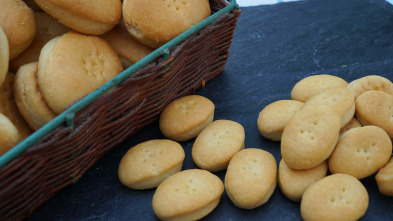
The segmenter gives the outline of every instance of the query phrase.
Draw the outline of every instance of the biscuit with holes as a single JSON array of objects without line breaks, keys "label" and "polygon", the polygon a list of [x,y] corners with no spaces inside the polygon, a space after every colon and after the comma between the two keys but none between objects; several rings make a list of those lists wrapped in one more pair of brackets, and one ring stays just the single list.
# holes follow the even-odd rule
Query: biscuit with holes
[{"label": "biscuit with holes", "polygon": [[375,177],[378,187],[380,193],[387,196],[393,196],[393,158],[391,158],[387,164],[382,168],[379,170]]},{"label": "biscuit with holes", "polygon": [[183,0],[159,0],[123,0],[123,18],[129,32],[137,39],[141,42],[153,48],[157,48],[190,28],[210,16],[211,12],[210,6],[208,0],[195,0],[191,1]]},{"label": "biscuit with holes", "polygon": [[384,130],[375,126],[365,126],[363,127],[355,128],[348,131],[341,136],[335,148],[328,161],[329,165],[329,169],[332,174],[337,173],[343,173],[351,175],[359,179],[365,178],[375,173],[388,162],[392,153],[392,142],[390,138]]},{"label": "biscuit with holes", "polygon": [[152,140],[141,143],[129,149],[124,155],[119,163],[118,174],[119,179],[123,185],[133,189],[147,189],[156,187],[164,180],[168,177],[182,170],[183,163],[185,156],[184,150],[180,144],[174,141],[162,139],[160,140]]},{"label": "biscuit with holes", "polygon": [[263,108],[259,115],[257,120],[257,124],[260,134],[267,139],[275,141],[280,141],[281,139],[282,133],[285,127],[289,121],[294,115],[298,110],[300,110],[304,103],[299,101],[291,100],[280,100],[272,103]]},{"label": "biscuit with holes", "polygon": [[339,77],[331,75],[323,74],[319,75],[315,75],[309,76],[303,79],[296,83],[291,92],[291,97],[293,100],[297,100],[302,102],[306,102],[309,98],[315,95],[323,90],[328,88],[339,87],[346,87],[348,84],[345,80]]},{"label": "biscuit with holes", "polygon": [[341,126],[339,127],[343,127],[353,118],[355,111],[355,101],[354,96],[350,90],[346,87],[337,87],[333,88],[329,88],[322,91],[308,99],[305,103],[303,108],[308,108],[312,105],[318,105],[326,107],[324,108],[329,108],[333,111],[337,113],[341,118]]},{"label": "biscuit with holes", "polygon": [[278,180],[279,186],[283,194],[289,199],[296,202],[300,202],[303,194],[310,185],[315,182],[323,178],[327,175],[328,165],[326,161],[325,161],[317,166],[309,169],[301,170],[295,170],[290,168],[286,165],[285,161],[281,160],[279,164],[278,175]]},{"label": "biscuit with holes", "polygon": [[2,84],[8,72],[9,64],[9,47],[7,37],[0,25],[0,85]]},{"label": "biscuit with holes", "polygon": [[14,124],[4,115],[0,113],[0,156],[1,156],[7,152],[18,143],[20,139],[18,131]]},{"label": "biscuit with holes", "polygon": [[244,129],[242,125],[236,122],[228,120],[216,120],[209,124],[197,137],[192,147],[192,156],[193,160],[198,167],[209,171],[214,172],[222,170],[227,168],[229,162],[234,154],[244,148],[245,134]]},{"label": "biscuit with holes", "polygon": [[245,209],[252,209],[264,204],[269,200],[275,189],[277,182],[277,165],[275,159],[272,154],[261,149],[251,148],[242,150],[235,154],[229,163],[225,177],[225,189],[227,194],[230,199],[237,207]]},{"label": "biscuit with holes", "polygon": [[382,91],[389,94],[393,95],[393,86],[392,82],[388,79],[381,76],[374,75],[370,75],[355,80],[349,83],[347,87],[352,91],[355,97],[355,99],[363,93],[367,91],[374,90]]},{"label": "biscuit with holes", "polygon": [[393,95],[381,91],[377,91],[367,91],[361,94],[356,100],[356,109],[355,114],[357,119],[363,126],[368,125],[372,125],[380,127],[386,131],[391,138],[393,138]]},{"label": "biscuit with holes", "polygon": [[224,186],[220,178],[208,171],[199,169],[192,169],[179,172],[165,179],[157,188],[153,196],[152,205],[154,212],[159,219],[164,220],[198,220],[204,217],[213,211],[219,203],[221,196],[224,190]]},{"label": "biscuit with holes", "polygon": [[303,195],[300,208],[302,218],[306,221],[319,220],[317,221],[346,220],[357,220],[363,216],[368,208],[369,198],[367,190],[360,181],[352,176],[345,174],[333,174],[335,175],[330,175],[314,183],[307,189]]},{"label": "biscuit with holes", "polygon": [[198,95],[191,95],[180,98],[173,101],[164,108],[160,115],[159,122],[159,127],[164,136],[170,139],[177,141],[183,141],[191,139],[195,137],[209,124],[213,121],[214,116],[214,112],[215,106],[210,100],[205,97]]},{"label": "biscuit with holes", "polygon": [[43,47],[39,58],[38,69],[38,82],[42,95],[50,108],[55,114],[59,114],[63,112],[67,106],[80,99],[98,88],[121,72],[123,70],[121,62],[117,54],[114,50],[106,41],[99,37],[95,36],[88,36],[73,32],[69,32],[51,40]]},{"label": "biscuit with holes", "polygon": [[297,112],[287,125],[284,130],[281,141],[281,154],[283,159],[288,166],[293,169],[308,169],[317,166],[328,158],[332,152],[337,142],[340,130],[341,118],[338,114],[321,106],[314,105],[313,108],[304,108]]},{"label": "biscuit with holes", "polygon": [[56,115],[48,106],[41,94],[37,79],[38,66],[38,62],[33,62],[33,63],[22,65],[18,70],[15,76],[14,90],[14,94],[15,100],[17,107],[21,114],[28,124],[33,130],[37,130],[47,123],[53,119]]},{"label": "biscuit with holes", "polygon": [[65,25],[73,30],[84,34],[93,35],[100,35],[110,30],[121,21],[122,5],[121,0],[96,0],[92,1],[76,0],[35,0],[38,6]]},{"label": "biscuit with holes", "polygon": [[345,126],[340,129],[340,135],[344,134],[347,131],[353,128],[362,127],[362,126],[358,120],[354,117],[345,125]]},{"label": "biscuit with holes", "polygon": [[69,31],[69,29],[59,22],[54,18],[44,12],[35,12],[34,14],[36,21],[36,27],[37,31],[33,41],[21,54],[10,62],[10,70],[16,73],[19,67],[22,65],[38,61],[41,50],[46,43],[50,40],[63,34]]},{"label": "biscuit with holes", "polygon": [[22,53],[30,44],[33,40],[36,33],[36,22],[33,11],[21,0],[0,0],[0,25],[7,36],[9,48],[9,60],[12,60]]}]

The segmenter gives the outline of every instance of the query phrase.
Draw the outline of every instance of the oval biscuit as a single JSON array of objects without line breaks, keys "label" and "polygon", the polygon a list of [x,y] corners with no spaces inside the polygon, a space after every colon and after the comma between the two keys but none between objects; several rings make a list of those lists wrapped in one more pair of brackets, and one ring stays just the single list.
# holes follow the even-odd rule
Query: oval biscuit
[{"label": "oval biscuit", "polygon": [[387,164],[382,168],[379,170],[375,177],[378,187],[380,193],[387,196],[393,196],[393,158],[391,158]]},{"label": "oval biscuit", "polygon": [[355,99],[363,93],[367,91],[374,90],[382,91],[387,93],[393,95],[393,86],[392,82],[388,79],[381,76],[374,75],[370,75],[355,80],[349,83],[347,87],[352,91],[355,97]]}]

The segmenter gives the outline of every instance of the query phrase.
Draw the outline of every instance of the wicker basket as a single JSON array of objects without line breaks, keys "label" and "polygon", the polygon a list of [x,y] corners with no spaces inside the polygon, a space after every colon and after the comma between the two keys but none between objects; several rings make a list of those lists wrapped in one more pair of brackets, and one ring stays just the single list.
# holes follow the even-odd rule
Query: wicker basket
[{"label": "wicker basket", "polygon": [[18,220],[25,219],[37,208],[61,189],[75,182],[97,161],[119,144],[145,126],[157,119],[162,109],[170,102],[175,99],[192,93],[221,72],[226,63],[234,31],[240,12],[235,0],[228,2],[224,0],[210,0],[213,15],[155,51],[151,54],[123,72],[106,84],[73,105],[64,112],[0,158],[0,220]]}]

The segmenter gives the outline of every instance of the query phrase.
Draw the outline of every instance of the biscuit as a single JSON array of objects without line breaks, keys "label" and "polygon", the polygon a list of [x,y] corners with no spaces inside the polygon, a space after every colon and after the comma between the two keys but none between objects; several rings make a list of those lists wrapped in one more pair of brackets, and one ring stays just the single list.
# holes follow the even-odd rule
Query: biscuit
[{"label": "biscuit", "polygon": [[119,162],[118,173],[119,179],[123,185],[133,189],[147,189],[156,187],[169,176],[181,171],[185,155],[184,151],[181,145],[175,141],[160,139],[162,140],[152,140],[141,143],[129,149]]},{"label": "biscuit", "polygon": [[152,52],[153,52],[153,49],[141,43],[134,38],[127,30],[123,22],[118,23],[113,29],[101,36],[104,39],[110,44],[119,55],[122,62],[124,68],[126,68],[137,62]]},{"label": "biscuit", "polygon": [[322,105],[327,108],[329,108],[336,113],[341,117],[341,123],[340,127],[344,127],[353,117],[355,112],[355,101],[354,96],[350,90],[346,87],[333,87],[335,88],[330,88],[323,90],[317,94],[308,99],[305,103],[303,108],[307,108],[311,105]]},{"label": "biscuit", "polygon": [[7,37],[0,25],[0,85],[3,83],[6,76],[8,72],[9,64],[9,47]]},{"label": "biscuit", "polygon": [[85,96],[98,88],[121,72],[123,70],[121,62],[117,54],[114,50],[106,41],[99,37],[95,36],[88,36],[73,32],[69,32],[51,40],[43,47],[39,58],[38,69],[38,82],[42,95],[50,108],[54,113],[59,114],[69,105]]},{"label": "biscuit", "polygon": [[27,48],[33,40],[36,33],[36,23],[33,11],[21,0],[0,0],[0,25],[5,33],[7,37],[9,46],[9,60],[13,60]]},{"label": "biscuit", "polygon": [[19,142],[19,134],[17,129],[11,121],[4,115],[0,113],[0,156],[1,156],[7,152]]},{"label": "biscuit", "polygon": [[352,129],[341,136],[335,148],[328,161],[329,169],[332,174],[337,173],[343,173],[351,175],[359,179],[367,177],[375,173],[387,163],[392,153],[392,142],[390,138],[383,129],[375,126],[365,126]]},{"label": "biscuit", "polygon": [[0,87],[0,113],[4,114],[14,125],[17,129],[19,134],[19,141],[23,140],[27,137],[33,132],[26,122],[23,117],[20,113],[17,107],[14,96],[15,94],[14,90],[15,74],[12,73],[8,73],[4,82]]},{"label": "biscuit", "polygon": [[315,75],[309,76],[303,79],[296,83],[291,92],[291,97],[293,100],[297,100],[303,102],[305,102],[311,97],[325,89],[329,88],[338,87],[346,87],[348,84],[345,80],[339,77],[331,75],[323,74],[321,75]]},{"label": "biscuit", "polygon": [[224,190],[224,186],[220,178],[208,171],[199,169],[192,169],[179,172],[165,179],[157,188],[153,196],[152,205],[154,212],[159,219],[164,220],[198,220],[204,217],[213,211],[219,203],[221,196]]},{"label": "biscuit", "polygon": [[154,0],[123,0],[123,18],[128,31],[137,39],[141,42],[153,48],[157,48],[190,28],[211,15],[210,5],[208,0],[195,0],[191,1],[181,0],[177,1],[167,0],[158,1]]},{"label": "biscuit", "polygon": [[328,158],[332,152],[337,142],[339,134],[341,121],[340,117],[337,113],[333,112],[329,109],[325,109],[323,106],[313,105],[312,108],[305,108],[298,111],[286,126],[282,135],[281,144],[281,154],[283,159],[288,166],[293,169],[308,169],[317,166]]},{"label": "biscuit", "polygon": [[341,220],[357,220],[364,215],[368,207],[369,198],[367,190],[360,181],[352,176],[345,174],[335,174],[326,177],[314,183],[307,189],[303,195],[300,208],[302,217],[305,221],[314,220],[322,221]]},{"label": "biscuit", "polygon": [[387,196],[393,196],[393,158],[391,158],[387,164],[382,168],[379,170],[375,177],[378,187],[380,193]]},{"label": "biscuit", "polygon": [[10,69],[15,73],[21,65],[22,65],[38,61],[40,53],[42,48],[48,41],[69,31],[69,29],[56,20],[56,19],[44,12],[35,12],[34,14],[36,21],[36,28],[37,32],[31,44],[17,57],[10,62]]},{"label": "biscuit", "polygon": [[251,148],[242,150],[235,154],[229,163],[225,177],[225,189],[227,194],[230,199],[237,207],[245,209],[252,209],[262,205],[268,201],[275,189],[277,182],[277,165],[275,159],[272,154],[261,149]]},{"label": "biscuit", "polygon": [[183,141],[191,139],[195,137],[209,124],[213,121],[214,115],[214,111],[215,107],[213,103],[208,99],[202,96],[198,95],[190,95],[180,98],[176,99],[166,106],[162,111],[159,118],[159,127],[164,136],[170,139],[177,141]]},{"label": "biscuit", "polygon": [[244,148],[245,134],[244,129],[242,125],[236,122],[228,120],[216,120],[209,124],[197,137],[192,147],[192,156],[193,160],[198,167],[209,171],[214,172],[226,169],[233,155],[239,151]]},{"label": "biscuit", "polygon": [[374,90],[382,91],[387,93],[393,95],[393,86],[392,82],[388,79],[381,76],[374,75],[370,75],[355,80],[349,83],[347,87],[352,91],[356,99],[358,96],[367,91]]},{"label": "biscuit", "polygon": [[362,127],[362,126],[358,120],[354,117],[345,125],[345,126],[340,129],[340,135],[341,135],[347,131],[353,128]]},{"label": "biscuit", "polygon": [[260,112],[257,120],[257,124],[260,134],[267,139],[275,141],[280,141],[281,139],[282,133],[285,127],[289,121],[294,115],[298,110],[300,110],[304,103],[299,101],[291,100],[279,100],[268,105]]},{"label": "biscuit", "polygon": [[380,127],[386,131],[391,138],[393,138],[393,95],[391,95],[382,91],[377,91],[367,91],[361,94],[356,100],[356,109],[355,114],[357,119],[363,126],[368,125],[372,125]]},{"label": "biscuit", "polygon": [[37,79],[38,62],[34,62],[29,64],[23,65],[19,69],[15,76],[14,90],[15,101],[18,109],[23,117],[29,125],[33,130],[37,130],[47,123],[53,119],[56,115],[48,106],[41,94]]},{"label": "biscuit", "polygon": [[96,0],[92,1],[76,0],[35,0],[38,6],[65,25],[75,31],[89,35],[100,35],[110,30],[120,22],[122,13],[122,5],[120,0]]},{"label": "biscuit", "polygon": [[315,167],[309,169],[301,170],[294,170],[290,168],[286,165],[285,161],[281,160],[279,164],[278,175],[278,180],[279,186],[283,194],[289,199],[296,202],[300,202],[303,194],[310,185],[315,182],[323,178],[327,175],[328,165],[326,161],[323,162]]}]

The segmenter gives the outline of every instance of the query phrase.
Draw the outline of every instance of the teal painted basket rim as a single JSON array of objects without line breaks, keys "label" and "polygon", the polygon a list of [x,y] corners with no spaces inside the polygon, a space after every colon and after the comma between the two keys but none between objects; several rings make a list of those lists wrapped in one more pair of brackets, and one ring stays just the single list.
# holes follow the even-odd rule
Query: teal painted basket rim
[{"label": "teal painted basket rim", "polygon": [[39,129],[17,145],[0,157],[0,167],[5,165],[40,139],[46,135],[59,125],[65,122],[67,126],[73,127],[72,126],[73,119],[76,113],[85,107],[97,98],[135,73],[160,56],[165,55],[169,56],[170,49],[179,44],[195,33],[201,30],[216,20],[222,15],[235,9],[239,8],[235,0],[227,0],[231,3],[225,7],[178,36],[154,51],[150,54],[122,72],[118,75],[79,101]]}]

